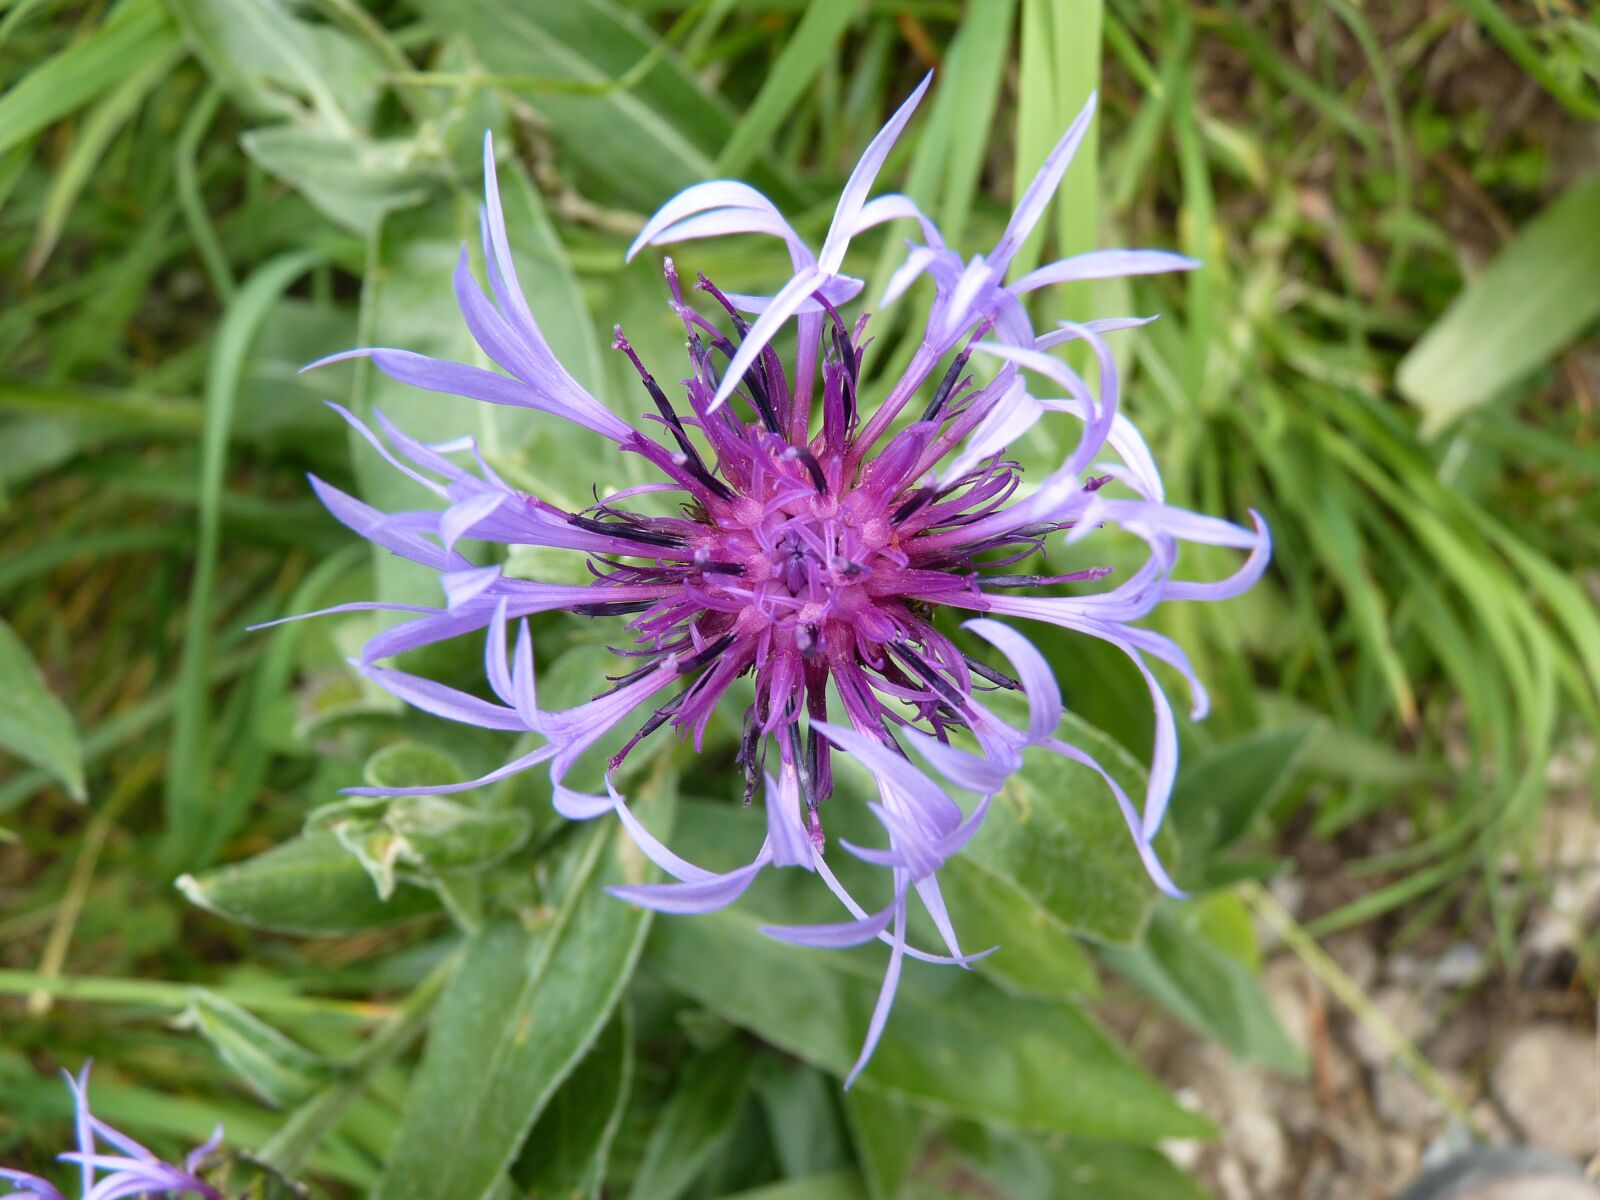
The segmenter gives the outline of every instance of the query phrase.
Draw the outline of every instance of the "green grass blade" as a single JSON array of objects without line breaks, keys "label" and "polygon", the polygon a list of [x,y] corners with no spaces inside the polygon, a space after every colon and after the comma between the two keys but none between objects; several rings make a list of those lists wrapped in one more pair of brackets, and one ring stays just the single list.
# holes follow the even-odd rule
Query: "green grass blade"
[{"label": "green grass blade", "polygon": [[153,60],[162,59],[178,44],[177,34],[163,4],[156,0],[131,0],[90,36],[42,62],[0,98],[0,153],[5,151],[115,87]]},{"label": "green grass blade", "polygon": [[152,90],[166,77],[181,54],[181,48],[175,44],[163,52],[147,58],[89,111],[65,160],[57,167],[33,244],[24,263],[24,271],[30,278],[38,275],[53,250],[82,191],[122,127],[131,119]]},{"label": "green grass blade", "polygon": [[206,387],[206,420],[202,437],[201,492],[194,578],[189,598],[175,717],[165,789],[167,862],[181,868],[202,842],[210,819],[209,775],[212,752],[209,740],[211,621],[220,536],[220,505],[233,412],[249,349],[267,314],[292,282],[322,260],[316,251],[300,250],[283,254],[260,267],[227,308],[216,335]]},{"label": "green grass blade", "polygon": [[861,7],[861,0],[813,0],[796,26],[766,76],[758,95],[734,128],[731,138],[716,160],[715,171],[720,176],[738,177],[754,158],[768,148],[772,137],[793,114],[794,108]]}]

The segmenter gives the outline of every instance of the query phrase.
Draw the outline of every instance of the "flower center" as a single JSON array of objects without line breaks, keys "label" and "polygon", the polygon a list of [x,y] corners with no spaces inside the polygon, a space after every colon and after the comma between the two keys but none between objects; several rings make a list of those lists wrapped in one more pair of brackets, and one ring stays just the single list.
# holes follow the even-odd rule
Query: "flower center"
[{"label": "flower center", "polygon": [[705,589],[718,608],[736,615],[736,624],[742,631],[771,637],[774,649],[797,651],[809,659],[823,644],[845,647],[874,646],[897,635],[895,579],[909,561],[894,543],[890,526],[858,491],[839,498],[815,489],[808,473],[796,478],[782,468],[795,462],[776,461],[762,500],[747,495],[731,506],[732,512],[716,521],[696,556]]}]

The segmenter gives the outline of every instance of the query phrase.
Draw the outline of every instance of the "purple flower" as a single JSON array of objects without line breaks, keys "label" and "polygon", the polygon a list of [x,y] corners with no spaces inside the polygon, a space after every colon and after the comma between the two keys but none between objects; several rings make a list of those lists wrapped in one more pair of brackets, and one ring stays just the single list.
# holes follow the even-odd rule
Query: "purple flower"
[{"label": "purple flower", "polygon": [[[410,616],[367,642],[358,669],[409,705],[459,722],[542,736],[539,747],[484,777],[447,788],[352,790],[382,796],[470,789],[548,762],[558,811],[576,821],[614,812],[673,883],[615,888],[621,897],[665,912],[700,913],[731,903],[766,866],[815,871],[851,915],[840,924],[765,929],[773,937],[815,947],[886,941],[890,963],[855,1072],[863,1067],[885,1024],[904,956],[965,965],[935,873],[978,830],[989,798],[1035,745],[1091,768],[1106,782],[1156,883],[1177,893],[1150,846],[1165,811],[1178,756],[1173,712],[1148,660],[1172,665],[1189,681],[1196,718],[1207,702],[1181,648],[1135,623],[1165,601],[1231,598],[1253,585],[1269,560],[1268,534],[1168,506],[1146,442],[1118,409],[1118,371],[1102,335],[1142,320],[1067,323],[1037,336],[1019,298],[1050,282],[1192,268],[1193,261],[1164,251],[1099,251],[1056,262],[1005,284],[1012,258],[1045,210],[1092,115],[1092,101],[1045,163],[992,253],[963,263],[906,196],[868,196],[881,165],[929,83],[927,79],[870,144],[846,185],[820,253],[814,253],[765,196],[738,181],[704,182],[672,198],[646,225],[632,248],[750,232],[783,239],[793,275],[770,296],[726,295],[701,276],[712,317],[689,305],[670,259],[664,264],[673,307],[688,334],[688,377],[677,387],[659,385],[619,329],[615,344],[639,374],[649,432],[625,422],[572,379],[544,339],[516,281],[487,139],[483,232],[490,296],[474,280],[464,248],[454,279],[460,310],[477,343],[505,374],[394,349],[358,349],[325,361],[365,355],[392,378],[421,388],[549,413],[650,462],[661,481],[609,495],[574,513],[503,483],[470,440],[422,445],[376,413],[377,431],[342,413],[392,465],[440,497],[438,511],[382,513],[316,479],[312,484],[336,518],[379,545],[440,572],[442,608],[362,603],[331,610],[394,609]],[[643,719],[610,767],[663,725],[698,745],[729,684],[753,677],[739,756],[746,802],[765,784],[766,840],[748,867],[718,875],[679,858],[641,826],[607,776],[606,795],[581,794],[564,783],[573,763],[620,722]],[[1089,755],[1056,737],[1063,705],[1052,670],[1030,640],[997,616],[1050,623],[1106,641],[1128,656],[1147,681],[1156,718],[1150,788],[1138,807]],[[864,286],[841,270],[851,239],[871,225],[911,218],[923,233],[891,285],[887,303],[925,272],[937,291],[913,360],[876,406],[859,393],[867,315],[847,321],[840,311]],[[528,615],[557,609],[626,622],[625,672],[589,703],[556,712],[538,707]],[[842,887],[824,857],[824,809],[833,791],[833,755],[842,751],[872,771],[886,846],[844,849],[889,873],[891,901],[871,913]],[[1061,585],[1099,580],[1105,568],[1052,576],[1012,572],[1057,534],[1077,542],[1112,522],[1145,541],[1149,557],[1126,582],[1092,594],[1062,594]],[[378,663],[409,649],[483,630],[491,701]],[[579,586],[516,579],[473,563],[456,548],[462,538],[572,550],[588,556],[593,581]],[[1066,414],[1082,430],[1060,467],[1027,485],[1006,449],[1047,414]],[[1175,582],[1170,573],[1182,541],[1248,549],[1243,568],[1222,583]],[[964,627],[1004,656],[1009,673],[969,655],[934,617],[941,608],[974,614]],[[913,893],[933,918],[948,954],[907,946],[908,904]],[[1012,727],[979,699],[994,688],[1020,689],[1029,704],[1026,728]],[[1048,350],[1082,340],[1099,363],[1097,389]],[[799,350],[787,363],[772,340],[792,320]],[[995,365],[987,383],[966,373],[975,352]],[[950,791],[978,797],[965,811]],[[1095,465],[1108,447],[1120,461]]]},{"label": "purple flower", "polygon": [[[219,1145],[223,1134],[220,1124],[207,1142],[187,1156],[181,1166],[161,1162],[151,1151],[94,1116],[90,1110],[87,1091],[89,1068],[87,1062],[77,1078],[62,1072],[74,1094],[77,1150],[60,1154],[59,1160],[77,1164],[81,1172],[81,1200],[119,1200],[124,1197],[197,1195],[210,1200],[221,1200],[221,1193],[194,1173]],[[25,1172],[0,1168],[0,1179],[16,1186],[18,1190],[5,1194],[0,1200],[67,1200],[66,1196],[47,1180]],[[96,1137],[108,1142],[114,1153],[99,1152]]]}]

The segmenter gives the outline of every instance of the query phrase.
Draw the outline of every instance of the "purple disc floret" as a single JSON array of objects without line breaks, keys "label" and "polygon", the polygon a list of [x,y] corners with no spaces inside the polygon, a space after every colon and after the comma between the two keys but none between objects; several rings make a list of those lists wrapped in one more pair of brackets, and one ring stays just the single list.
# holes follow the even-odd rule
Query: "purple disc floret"
[{"label": "purple disc floret", "polygon": [[[663,386],[618,329],[614,345],[638,373],[643,421],[630,425],[577,383],[547,344],[518,284],[498,195],[492,141],[485,139],[487,295],[463,251],[453,282],[462,314],[479,347],[504,373],[393,349],[356,349],[323,362],[363,355],[403,384],[558,416],[648,462],[658,481],[604,495],[575,513],[506,484],[467,438],[433,446],[413,440],[378,412],[375,429],[339,410],[388,462],[439,497],[437,510],[384,513],[314,478],[329,511],[362,536],[441,575],[442,607],[358,603],[331,610],[396,609],[408,617],[370,638],[356,664],[367,677],[414,707],[475,726],[538,735],[539,746],[487,776],[448,787],[352,790],[387,797],[474,788],[547,762],[559,812],[576,821],[613,813],[673,882],[613,889],[630,901],[670,913],[706,912],[734,901],[766,866],[815,871],[851,918],[833,925],[765,927],[770,936],[813,947],[886,941],[890,965],[852,1077],[865,1065],[885,1023],[904,957],[967,965],[936,883],[936,870],[977,832],[990,798],[1035,746],[1095,770],[1121,809],[1153,880],[1178,892],[1153,852],[1178,758],[1173,711],[1149,662],[1165,662],[1186,678],[1198,718],[1206,696],[1177,643],[1135,623],[1166,601],[1226,599],[1251,587],[1269,561],[1269,534],[1167,505],[1148,446],[1119,408],[1118,369],[1102,335],[1145,322],[1113,318],[1034,332],[1022,298],[1049,283],[1189,269],[1193,260],[1158,250],[1094,250],[1006,280],[1013,258],[1044,212],[1093,114],[1093,99],[1040,169],[993,252],[963,261],[905,195],[868,196],[878,171],[928,85],[926,79],[869,145],[846,185],[820,253],[814,253],[765,196],[742,182],[714,181],[687,188],[648,220],[631,250],[713,236],[766,233],[786,243],[793,273],[769,296],[726,294],[702,276],[692,305],[670,258],[664,263],[671,304],[687,332],[688,376]],[[764,790],[767,837],[749,866],[718,875],[679,858],[640,824],[607,774],[604,796],[567,786],[571,766],[619,724],[638,723],[608,767],[664,726],[698,745],[733,681],[753,680],[738,757],[746,803]],[[1033,642],[999,617],[1052,624],[1108,642],[1129,658],[1147,683],[1155,714],[1155,745],[1147,793],[1138,805],[1090,755],[1057,737],[1064,709],[1053,671]],[[867,315],[843,315],[864,284],[841,270],[850,241],[865,229],[905,218],[921,231],[883,299],[889,304],[926,274],[936,293],[911,362],[875,404],[862,391]],[[539,708],[527,616],[555,609],[624,622],[623,671],[589,702],[564,711]],[[870,912],[844,888],[825,860],[824,816],[837,754],[852,756],[874,776],[885,846],[843,849],[890,872],[890,902]],[[1016,569],[1055,537],[1077,542],[1112,523],[1146,543],[1145,563],[1121,584],[1086,594],[1062,594],[1109,573],[1027,574]],[[379,663],[396,654],[478,631],[485,635],[489,700]],[[588,557],[591,580],[578,586],[514,578],[457,550],[462,539],[569,550]],[[1050,413],[1070,418],[1079,436],[1057,469],[1029,481],[1007,449]],[[1234,576],[1211,584],[1171,578],[1180,542],[1248,550]],[[946,954],[907,945],[908,902],[914,894],[932,917]],[[1006,670],[965,652],[938,614],[951,609],[1007,662]],[[994,688],[1021,690],[1028,704],[1026,727],[1004,721],[981,698]],[[1098,366],[1096,388],[1050,350],[1082,342]],[[786,360],[773,339],[792,322],[796,351]]]}]

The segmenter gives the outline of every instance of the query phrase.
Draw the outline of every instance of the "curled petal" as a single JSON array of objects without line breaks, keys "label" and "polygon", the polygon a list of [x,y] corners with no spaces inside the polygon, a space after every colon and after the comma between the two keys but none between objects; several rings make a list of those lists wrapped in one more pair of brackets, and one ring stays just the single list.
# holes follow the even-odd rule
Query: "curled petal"
[{"label": "curled petal", "polygon": [[605,889],[613,895],[657,912],[682,915],[696,915],[719,910],[736,901],[772,859],[765,844],[756,859],[746,866],[727,873],[689,882],[612,886]]},{"label": "curled petal", "polygon": [[879,913],[849,922],[806,925],[763,925],[758,927],[760,932],[777,940],[816,948],[846,948],[874,940],[887,929],[895,915],[898,906],[892,905]]},{"label": "curled petal", "polygon": [[[645,245],[654,243],[660,233],[690,217],[715,209],[744,209],[763,214],[783,224],[787,231],[783,236],[793,252],[797,250],[803,254],[805,262],[810,262],[810,255],[803,242],[786,223],[768,198],[756,189],[740,181],[716,180],[690,186],[679,193],[660,208],[647,222],[628,249],[626,257],[630,262]],[[805,264],[797,259],[796,268]]]},{"label": "curled petal", "polygon": [[1016,673],[1029,705],[1030,735],[1034,741],[1039,741],[1053,734],[1060,723],[1063,713],[1063,703],[1058,682],[1041,652],[1025,635],[1000,622],[985,618],[977,618],[964,622],[963,627],[988,641],[1005,655]]},{"label": "curled petal", "polygon": [[1269,528],[1258,512],[1252,509],[1249,513],[1256,528],[1256,540],[1247,559],[1237,572],[1225,580],[1209,583],[1182,581],[1170,581],[1164,589],[1164,600],[1203,600],[1212,601],[1230,599],[1242,594],[1258,582],[1271,559],[1272,544]]}]

